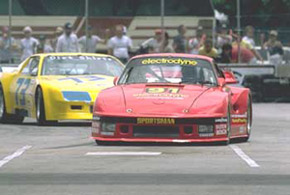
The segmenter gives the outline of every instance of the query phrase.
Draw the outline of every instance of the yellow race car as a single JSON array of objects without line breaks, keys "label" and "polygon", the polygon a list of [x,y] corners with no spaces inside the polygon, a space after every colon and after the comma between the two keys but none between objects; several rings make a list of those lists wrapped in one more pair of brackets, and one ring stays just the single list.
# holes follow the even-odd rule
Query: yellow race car
[{"label": "yellow race car", "polygon": [[51,53],[47,54],[37,54],[30,57],[20,64],[17,71],[10,73],[2,73],[0,80],[0,122],[5,123],[22,123],[25,117],[29,117],[36,118],[39,125],[43,125],[60,120],[87,119],[92,119],[92,114],[93,104],[99,92],[104,89],[113,86],[114,77],[118,76],[122,73],[124,66],[121,62],[112,56],[99,54],[75,53]]}]

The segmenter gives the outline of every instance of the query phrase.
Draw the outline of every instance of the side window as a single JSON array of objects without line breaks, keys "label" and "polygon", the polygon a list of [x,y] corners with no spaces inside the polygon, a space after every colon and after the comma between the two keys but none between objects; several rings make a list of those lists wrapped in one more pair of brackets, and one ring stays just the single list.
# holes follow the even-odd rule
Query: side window
[{"label": "side window", "polygon": [[25,68],[23,69],[21,73],[22,75],[37,76],[39,64],[39,57],[31,57],[29,61]]}]

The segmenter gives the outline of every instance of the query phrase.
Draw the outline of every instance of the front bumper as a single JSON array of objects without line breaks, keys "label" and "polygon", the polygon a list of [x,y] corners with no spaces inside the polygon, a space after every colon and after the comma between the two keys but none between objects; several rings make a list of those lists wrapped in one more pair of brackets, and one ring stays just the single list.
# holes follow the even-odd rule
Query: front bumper
[{"label": "front bumper", "polygon": [[48,107],[46,111],[47,113],[47,120],[91,120],[93,115],[92,113],[93,111],[93,102],[88,103],[84,102],[68,102],[65,101],[61,102],[55,102],[54,106],[49,108]]},{"label": "front bumper", "polygon": [[202,143],[217,142],[221,142],[228,141],[228,139],[227,137],[223,138],[216,138],[198,139],[167,139],[149,138],[117,138],[99,137],[92,137],[92,139],[99,141],[118,142],[133,142],[131,143],[137,142],[141,142],[162,143]]},{"label": "front bumper", "polygon": [[[94,117],[92,124],[92,138],[98,141],[121,142],[156,142],[179,143],[206,142],[219,142],[228,141],[227,126],[227,118],[214,118],[192,119],[174,119],[174,124],[138,124],[138,118],[124,118],[104,117],[106,118],[98,117]],[[114,131],[108,132],[103,131],[102,126],[103,123],[108,123],[113,124],[116,126]],[[211,132],[201,132],[200,126],[207,125],[213,127]],[[169,120],[162,120],[169,123],[173,121]],[[163,121],[161,120],[151,120],[154,121]],[[156,119],[161,119],[159,118],[153,118]]]}]

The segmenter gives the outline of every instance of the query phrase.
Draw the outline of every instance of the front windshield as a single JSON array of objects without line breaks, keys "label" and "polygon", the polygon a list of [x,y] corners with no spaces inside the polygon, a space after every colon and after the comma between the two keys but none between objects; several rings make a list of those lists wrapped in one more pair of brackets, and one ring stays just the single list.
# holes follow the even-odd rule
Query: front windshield
[{"label": "front windshield", "polygon": [[216,77],[212,66],[210,62],[203,60],[199,59],[185,58],[174,58],[160,57],[158,58],[148,58],[136,59],[130,62],[127,66],[126,70],[120,79],[120,84],[146,83],[176,83],[199,84],[205,84],[216,85],[217,83]]},{"label": "front windshield", "polygon": [[117,61],[112,58],[108,57],[83,56],[49,56],[44,59],[42,71],[42,75],[90,75],[97,74],[109,76],[120,76],[123,70],[123,66],[118,63]]}]

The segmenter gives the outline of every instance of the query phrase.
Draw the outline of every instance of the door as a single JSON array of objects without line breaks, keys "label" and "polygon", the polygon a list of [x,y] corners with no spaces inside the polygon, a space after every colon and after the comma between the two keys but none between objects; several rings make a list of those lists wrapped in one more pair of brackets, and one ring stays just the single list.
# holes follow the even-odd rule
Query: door
[{"label": "door", "polygon": [[28,61],[25,67],[21,70],[19,75],[13,82],[11,86],[11,89],[12,97],[14,97],[15,107],[18,113],[24,116],[32,116],[32,112],[33,112],[35,108],[35,104],[34,95],[35,95],[36,79],[38,75],[39,65],[39,61],[40,61],[38,56],[34,56],[36,57],[31,57]]}]

